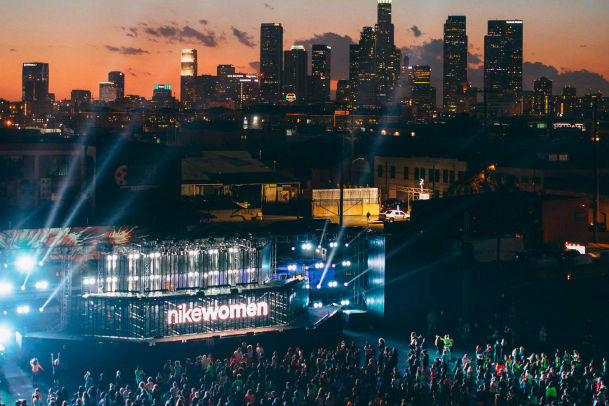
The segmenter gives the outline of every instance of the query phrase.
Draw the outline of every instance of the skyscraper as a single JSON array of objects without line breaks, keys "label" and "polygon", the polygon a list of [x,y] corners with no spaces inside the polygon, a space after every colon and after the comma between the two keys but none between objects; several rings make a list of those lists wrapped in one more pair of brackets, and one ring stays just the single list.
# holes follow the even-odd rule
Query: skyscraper
[{"label": "skyscraper", "polygon": [[444,111],[450,114],[456,114],[464,111],[465,99],[464,86],[467,82],[467,70],[468,38],[466,34],[466,17],[459,15],[451,15],[447,19],[444,25],[443,58],[443,105]]},{"label": "skyscraper", "polygon": [[196,98],[197,76],[197,49],[182,49],[181,54],[180,93],[180,101],[190,108]]},{"label": "skyscraper", "polygon": [[283,82],[284,90],[284,94],[292,93],[296,94],[296,99],[300,104],[306,100],[307,66],[308,59],[307,52],[304,47],[295,45],[289,51],[285,51],[284,56],[284,78]]},{"label": "skyscraper", "polygon": [[232,85],[234,80],[233,78],[235,74],[235,69],[234,65],[228,64],[217,65],[216,95],[217,100],[221,102],[228,102],[233,101],[237,98],[232,92],[234,88]]},{"label": "skyscraper", "polygon": [[522,77],[523,55],[523,20],[490,20],[488,23],[488,33],[491,35],[501,35],[505,59],[504,63],[507,75],[507,87],[517,95],[522,91]]},{"label": "skyscraper", "polygon": [[392,0],[378,0],[377,11],[377,23],[374,30],[375,34],[375,40],[374,53],[377,82],[376,97],[381,101],[387,101],[396,86],[400,73],[401,51],[395,46],[394,39],[394,27],[391,16],[392,12]]},{"label": "skyscraper", "polygon": [[314,44],[312,47],[312,65],[311,84],[309,90],[309,97],[312,102],[322,102],[329,101],[330,97],[331,64],[331,47],[320,44]]},{"label": "skyscraper", "polygon": [[153,90],[152,101],[163,103],[169,102],[172,100],[172,96],[171,85],[167,84],[155,84]]},{"label": "skyscraper", "polygon": [[182,49],[181,54],[181,77],[197,76],[198,72],[197,71],[198,66],[197,53],[197,49]]},{"label": "skyscraper", "polygon": [[27,102],[47,102],[49,99],[49,67],[48,63],[34,62],[23,63],[22,68],[22,101]]},{"label": "skyscraper", "polygon": [[280,101],[282,93],[282,80],[283,34],[283,26],[279,23],[262,23],[261,28],[260,55],[260,79],[261,95],[264,102],[271,103],[275,103]]},{"label": "skyscraper", "polygon": [[349,80],[354,81],[358,80],[359,70],[359,43],[355,44],[351,44],[349,48]]},{"label": "skyscraper", "polygon": [[435,101],[433,95],[433,90],[431,86],[431,67],[428,65],[414,65],[411,71],[412,95],[413,105],[419,110],[428,110],[434,108]]},{"label": "skyscraper", "polygon": [[562,117],[566,118],[570,118],[574,117],[577,109],[577,92],[575,87],[569,85],[565,85],[563,89],[562,94],[560,98],[560,104],[557,110],[558,114]]},{"label": "skyscraper", "polygon": [[523,22],[519,20],[489,20],[488,25],[488,33],[485,37],[484,46],[484,83],[485,105],[487,116],[498,116],[514,114],[514,106],[517,105],[522,92],[522,66],[523,44]]},{"label": "skyscraper", "polygon": [[111,102],[117,99],[117,87],[114,82],[106,82],[99,82],[99,100],[105,102]]},{"label": "skyscraper", "polygon": [[80,104],[89,104],[91,101],[91,91],[87,90],[83,90],[75,89],[71,91],[71,100],[73,103]]},{"label": "skyscraper", "polygon": [[533,111],[535,115],[544,116],[549,116],[553,113],[554,107],[553,99],[552,95],[553,81],[545,77],[541,77],[534,81],[533,101],[534,99]]},{"label": "skyscraper", "polygon": [[108,81],[114,83],[116,87],[117,91],[117,98],[122,98],[124,97],[125,81],[125,77],[123,72],[117,71],[113,71],[108,73]]},{"label": "skyscraper", "polygon": [[360,37],[358,56],[358,78],[356,90],[357,94],[357,105],[368,106],[376,105],[377,79],[377,69],[375,57],[375,49],[376,35],[375,30],[371,27],[363,27]]}]

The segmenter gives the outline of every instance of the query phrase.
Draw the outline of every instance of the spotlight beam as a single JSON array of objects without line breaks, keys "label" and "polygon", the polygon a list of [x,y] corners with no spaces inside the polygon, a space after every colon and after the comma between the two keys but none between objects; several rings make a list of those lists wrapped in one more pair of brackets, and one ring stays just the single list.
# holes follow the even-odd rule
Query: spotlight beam
[{"label": "spotlight beam", "polygon": [[[385,286],[395,283],[401,280],[409,278],[425,271],[435,266],[443,264],[459,256],[453,254],[440,259],[434,262],[425,265],[419,268],[407,273],[401,275],[390,280],[385,282],[384,285]],[[370,292],[375,290],[377,288],[368,288],[364,293],[368,294]]]},{"label": "spotlight beam", "polygon": [[326,219],[324,225],[322,232],[322,234],[318,245],[321,246],[323,243],[324,237],[326,232],[327,226],[329,222],[329,219]]},{"label": "spotlight beam", "polygon": [[[106,157],[100,168],[93,177],[68,216],[62,223],[61,228],[62,229],[70,225],[71,222],[89,196],[93,191],[98,177],[102,175],[108,167],[112,157],[125,141],[125,139],[121,137],[118,141],[106,155]],[[44,254],[42,261],[44,262],[50,254],[52,250],[56,245],[62,233],[57,233],[55,237]]]},{"label": "spotlight beam", "polygon": [[338,249],[341,245],[342,238],[344,233],[345,229],[343,226],[340,230],[336,240],[338,243],[332,250],[325,264],[324,270],[320,279],[318,286],[321,286],[326,275],[328,270],[329,269]]},{"label": "spotlight beam", "polygon": [[358,238],[367,231],[367,229],[363,229],[353,238],[349,241],[348,240],[347,244],[350,245]]}]

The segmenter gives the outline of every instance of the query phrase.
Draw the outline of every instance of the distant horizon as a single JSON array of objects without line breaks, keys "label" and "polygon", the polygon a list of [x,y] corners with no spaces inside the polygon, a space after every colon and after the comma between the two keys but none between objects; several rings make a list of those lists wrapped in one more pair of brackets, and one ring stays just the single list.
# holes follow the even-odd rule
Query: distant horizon
[{"label": "distant horizon", "polygon": [[[312,43],[331,45],[333,54],[332,80],[345,79],[348,66],[348,44],[357,42],[362,26],[374,26],[376,19],[376,0],[336,0],[331,2],[316,0],[301,4],[295,0],[228,0],[217,2],[205,0],[195,4],[188,1],[138,0],[125,4],[117,0],[109,0],[102,4],[93,0],[82,0],[75,5],[66,0],[47,2],[34,0],[28,3],[9,1],[0,6],[1,46],[3,59],[0,83],[0,98],[12,101],[21,100],[21,70],[23,62],[49,62],[49,90],[58,100],[69,98],[72,89],[90,90],[93,98],[98,99],[98,83],[106,81],[108,72],[118,70],[125,73],[125,93],[150,98],[155,84],[169,84],[177,97],[179,88],[180,49],[197,48],[199,56],[199,74],[215,74],[218,64],[233,64],[240,73],[256,72],[259,55],[260,23],[281,22],[284,27],[284,50],[295,44],[305,45],[309,51]],[[393,13],[397,45],[411,56],[411,64],[428,64],[432,66],[432,82],[437,88],[442,79],[442,26],[449,15],[466,15],[470,48],[470,81],[480,87],[480,67],[483,60],[483,40],[488,19],[516,19],[524,21],[524,89],[532,89],[532,79],[545,75],[554,81],[554,93],[558,95],[563,84],[573,84],[582,96],[588,89],[601,90],[605,95],[609,93],[609,54],[600,51],[609,49],[609,8],[600,0],[591,0],[586,6],[555,0],[523,1],[471,1],[457,9],[457,0],[442,0],[433,5],[423,0],[393,0]]]}]

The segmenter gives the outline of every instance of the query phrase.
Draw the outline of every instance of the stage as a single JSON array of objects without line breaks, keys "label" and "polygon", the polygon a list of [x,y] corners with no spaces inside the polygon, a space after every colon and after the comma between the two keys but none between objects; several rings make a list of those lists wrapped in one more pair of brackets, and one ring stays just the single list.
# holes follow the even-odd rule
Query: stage
[{"label": "stage", "polygon": [[55,332],[51,331],[31,332],[24,335],[24,341],[50,341],[70,343],[80,343],[95,342],[145,344],[152,346],[163,343],[184,343],[192,341],[220,340],[245,336],[253,336],[274,333],[280,333],[293,330],[308,331],[327,328],[329,324],[342,323],[342,309],[337,306],[324,306],[320,308],[308,308],[309,310],[298,317],[288,324],[279,326],[257,327],[245,329],[228,330],[216,332],[189,334],[175,336],[152,338],[135,338],[111,336],[89,336],[67,332]]}]

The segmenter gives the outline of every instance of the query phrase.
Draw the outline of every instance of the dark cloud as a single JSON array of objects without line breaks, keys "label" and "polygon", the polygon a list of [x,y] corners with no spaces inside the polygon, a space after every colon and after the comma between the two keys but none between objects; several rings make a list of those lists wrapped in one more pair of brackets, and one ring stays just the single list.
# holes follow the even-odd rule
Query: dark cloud
[{"label": "dark cloud", "polygon": [[271,4],[265,2],[264,5],[265,8],[272,10],[274,10],[274,7],[270,5]]},{"label": "dark cloud", "polygon": [[131,71],[127,73],[129,74],[129,75],[133,77],[137,77],[137,74],[134,72]]},{"label": "dark cloud", "polygon": [[16,52],[16,49],[14,48],[9,49],[10,52]]},{"label": "dark cloud", "polygon": [[415,37],[420,37],[422,35],[422,31],[417,27],[419,26],[413,25],[410,29]]},{"label": "dark cloud", "polygon": [[161,36],[160,35],[158,31],[152,28],[148,27],[149,28],[145,28],[144,32],[149,35],[157,37]]},{"label": "dark cloud", "polygon": [[208,24],[208,20],[204,19],[199,20],[199,23],[203,25],[207,25]]},{"label": "dark cloud", "polygon": [[[553,94],[560,94],[562,88],[567,84],[578,88],[578,95],[583,95],[591,89],[595,91],[600,90],[605,94],[609,93],[609,80],[600,74],[583,69],[577,70],[567,70],[544,64],[540,62],[523,62],[523,86],[525,90],[532,90],[533,82],[543,75],[553,81]],[[427,64],[431,66],[432,72],[432,85],[436,87],[438,96],[437,100],[440,104],[442,97],[442,76],[443,72],[442,43],[441,39],[433,39],[421,45],[402,49],[403,54],[409,54],[411,65],[422,64]],[[469,59],[468,79],[474,87],[483,88],[483,56],[470,52]]]},{"label": "dark cloud", "polygon": [[207,47],[216,47],[218,44],[218,39],[215,33],[211,31],[202,32],[187,25],[181,28],[169,25],[164,25],[155,28],[151,27],[144,28],[144,32],[151,37],[158,38],[163,38],[171,42],[193,40]]},{"label": "dark cloud", "polygon": [[523,79],[525,91],[532,89],[532,82],[542,76],[545,76],[553,81],[553,90],[554,94],[560,94],[564,85],[570,85],[577,88],[578,95],[584,95],[587,91],[591,90],[595,91],[600,90],[605,94],[609,93],[609,80],[600,74],[583,69],[577,70],[558,70],[555,66],[546,65],[540,62],[525,62],[523,65]]},{"label": "dark cloud", "polygon": [[249,65],[251,68],[257,71],[259,71],[260,67],[260,65],[259,61],[252,61],[254,62],[250,62]]},{"label": "dark cloud", "polygon": [[141,48],[126,47],[122,46],[121,47],[117,47],[109,45],[105,45],[105,48],[112,52],[114,52],[125,55],[134,55],[149,54],[149,51],[145,50]]},{"label": "dark cloud", "polygon": [[585,48],[588,46],[586,44],[582,44],[581,43],[580,48]]},{"label": "dark cloud", "polygon": [[335,80],[347,79],[349,70],[349,45],[354,43],[353,39],[347,35],[343,36],[332,32],[327,32],[323,34],[317,34],[310,38],[296,41],[295,44],[306,46],[310,58],[311,53],[311,48],[313,44],[324,44],[331,47],[331,70],[332,79]]},{"label": "dark cloud", "polygon": [[130,37],[135,38],[138,36],[138,28],[136,27],[121,27],[123,31],[127,31],[126,36]]},{"label": "dark cloud", "polygon": [[443,60],[442,62],[443,54],[443,41],[440,39],[432,39],[420,45],[414,45],[410,47],[406,47],[402,48],[402,56],[409,55],[410,65],[430,65],[432,69],[432,77],[438,70],[441,75]]},{"label": "dark cloud", "polygon": [[209,31],[204,33],[192,28],[186,25],[182,30],[181,35],[180,33],[181,38],[192,39],[196,40],[203,45],[209,47],[215,47],[218,45],[218,41],[216,37],[215,33]]},{"label": "dark cloud", "polygon": [[249,47],[255,47],[256,43],[254,41],[254,37],[246,32],[241,31],[236,28],[232,26],[231,27],[233,36],[238,39],[239,42]]},{"label": "dark cloud", "polygon": [[483,57],[482,55],[470,52],[468,54],[468,63],[471,67],[473,65],[475,66],[479,65],[483,63]]}]

